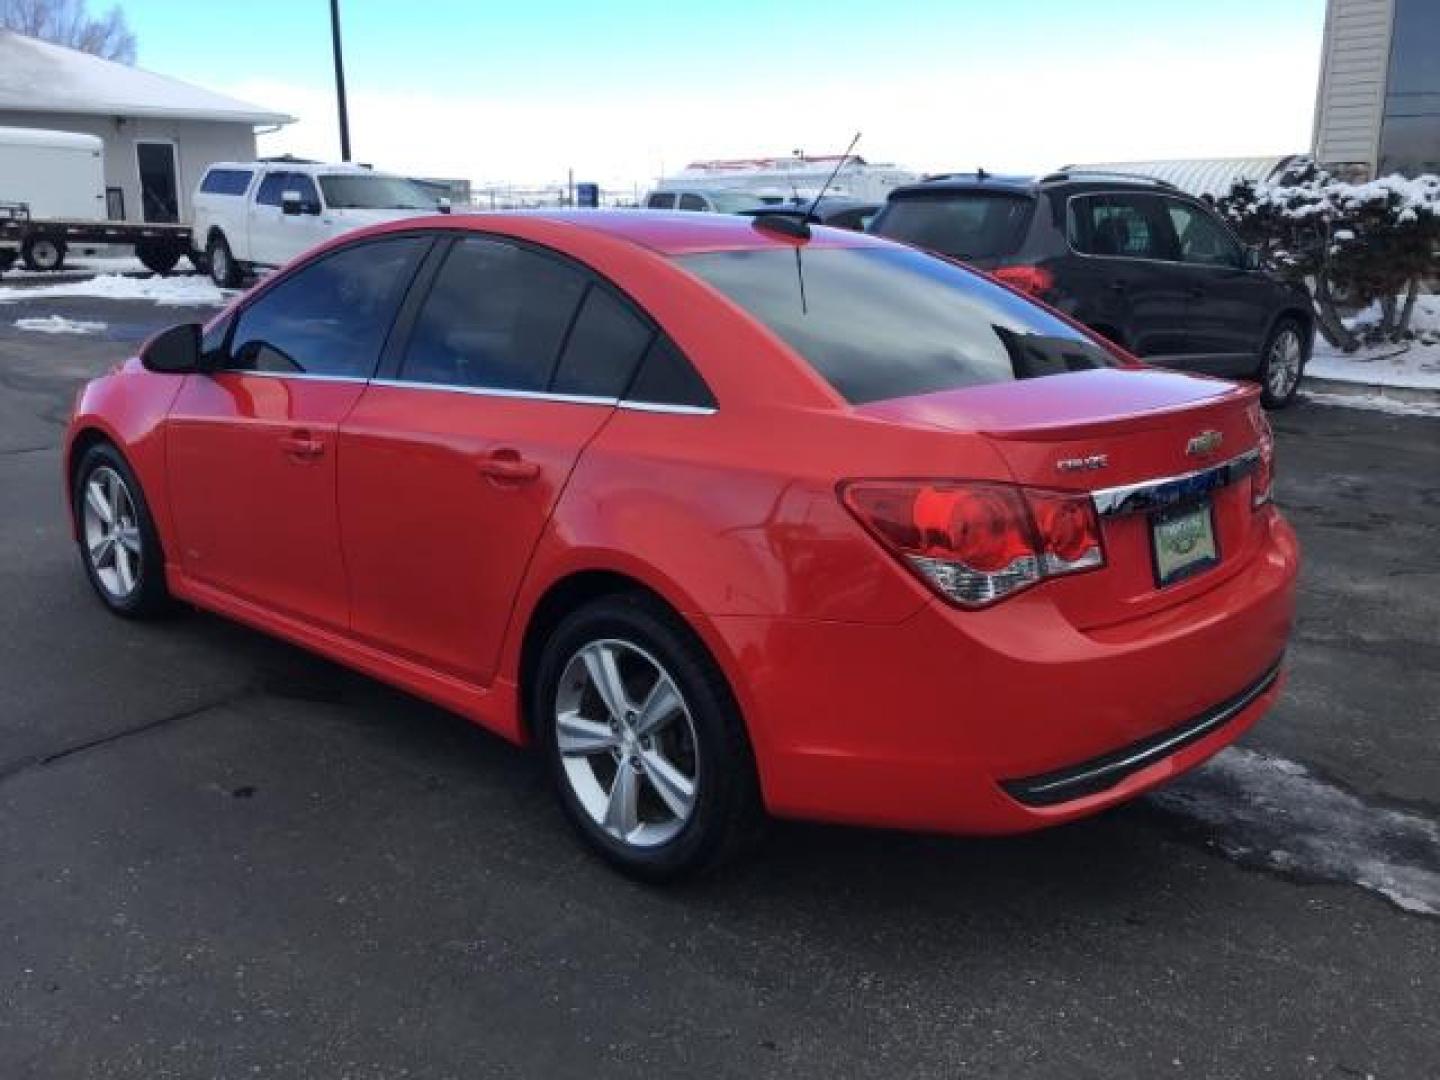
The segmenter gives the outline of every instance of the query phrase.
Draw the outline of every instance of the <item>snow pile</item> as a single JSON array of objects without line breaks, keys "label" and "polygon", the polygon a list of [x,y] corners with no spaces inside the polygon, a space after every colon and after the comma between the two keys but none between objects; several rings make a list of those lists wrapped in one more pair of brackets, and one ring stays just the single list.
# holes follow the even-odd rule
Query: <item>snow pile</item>
[{"label": "snow pile", "polygon": [[[1306,375],[1314,378],[1384,388],[1398,388],[1440,391],[1440,295],[1422,294],[1417,297],[1411,325],[1414,341],[1363,346],[1355,352],[1343,353],[1317,337],[1313,355],[1306,367]],[[1345,321],[1357,334],[1378,323],[1382,317],[1380,305],[1377,301]],[[1366,402],[1340,402],[1411,415],[1435,415],[1437,411],[1424,402],[1418,410],[1389,407],[1409,405],[1405,402],[1391,402],[1386,406],[1374,406],[1377,396],[1368,394]]]},{"label": "snow pile", "polygon": [[102,322],[71,320],[58,315],[50,315],[45,317],[22,318],[15,321],[14,325],[22,330],[53,334],[86,334],[103,332],[107,328],[107,324]]},{"label": "snow pile", "polygon": [[121,300],[143,300],[166,306],[218,306],[226,302],[228,294],[218,288],[207,278],[197,276],[143,277],[129,277],[112,274],[105,274],[83,281],[44,286],[0,288],[0,303],[43,298],[76,297]]},{"label": "snow pile", "polygon": [[1403,400],[1376,394],[1338,394],[1303,390],[1301,396],[1306,400],[1316,404],[1354,408],[1400,416],[1440,418],[1440,401],[1434,402]]},{"label": "snow pile", "polygon": [[1215,757],[1210,764],[1151,796],[1152,802],[1168,812],[1203,823],[1219,849],[1241,862],[1306,878],[1352,883],[1381,894],[1406,911],[1440,916],[1440,824],[1412,813],[1370,806],[1359,798],[1316,777],[1298,763],[1233,746]]}]

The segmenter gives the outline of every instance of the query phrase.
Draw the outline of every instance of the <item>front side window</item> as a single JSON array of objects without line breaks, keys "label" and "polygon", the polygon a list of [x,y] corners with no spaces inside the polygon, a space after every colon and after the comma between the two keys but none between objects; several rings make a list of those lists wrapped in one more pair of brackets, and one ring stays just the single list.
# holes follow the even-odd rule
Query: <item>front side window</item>
[{"label": "front side window", "polygon": [[698,195],[690,193],[683,193],[679,196],[678,209],[685,211],[704,211],[708,208],[706,202]]},{"label": "front side window", "polygon": [[589,280],[580,270],[558,259],[515,245],[490,239],[472,238],[461,241],[450,251],[420,311],[405,351],[400,377],[405,380],[450,386],[522,391],[546,391],[563,341]]},{"label": "front side window", "polygon": [[1030,196],[979,192],[938,190],[893,198],[874,221],[873,231],[880,235],[963,260],[994,258],[1013,253],[1021,247],[1036,201]]},{"label": "front side window", "polygon": [[1166,205],[1176,237],[1181,262],[1227,267],[1240,267],[1244,264],[1242,250],[1227,230],[1208,213],[1196,206],[1175,200],[1167,200]]},{"label": "front side window", "polygon": [[400,177],[363,174],[320,175],[319,181],[327,206],[332,209],[378,209],[433,210],[437,204],[436,200],[416,183]]},{"label": "front side window", "polygon": [[853,404],[1005,381],[1113,366],[1117,361],[1088,338],[1038,305],[954,264],[918,251],[888,245],[881,247],[774,248],[681,255],[677,262],[748,312],[780,338]]},{"label": "front side window", "polygon": [[1096,256],[1170,260],[1174,258],[1169,239],[1168,224],[1155,198],[1143,195],[1116,194],[1073,197],[1069,205],[1069,240],[1076,251]]},{"label": "front side window", "polygon": [[328,255],[281,278],[240,312],[224,367],[231,370],[368,378],[376,365],[383,343],[421,255],[430,243],[429,238],[404,237],[357,244]]},{"label": "front side window", "polygon": [[291,174],[283,171],[272,171],[265,175],[256,193],[255,202],[260,205],[279,206]]}]

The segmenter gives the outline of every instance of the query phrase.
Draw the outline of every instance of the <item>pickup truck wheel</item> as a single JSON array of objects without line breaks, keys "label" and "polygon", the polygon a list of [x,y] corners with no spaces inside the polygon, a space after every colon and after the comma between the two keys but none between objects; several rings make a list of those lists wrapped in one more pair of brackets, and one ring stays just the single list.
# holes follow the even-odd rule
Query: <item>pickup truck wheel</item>
[{"label": "pickup truck wheel", "polygon": [[0,249],[0,274],[7,272],[13,265],[18,257],[18,251],[11,249]]},{"label": "pickup truck wheel", "polygon": [[153,273],[163,276],[173,271],[181,256],[182,250],[174,244],[163,242],[148,241],[135,244],[135,253],[140,262]]},{"label": "pickup truck wheel", "polygon": [[50,272],[59,271],[63,266],[67,248],[64,242],[46,237],[32,237],[22,243],[21,254],[22,260],[28,269],[38,272]]},{"label": "pickup truck wheel", "polygon": [[220,288],[236,288],[241,282],[242,274],[223,235],[218,233],[210,239],[206,256],[212,281]]}]

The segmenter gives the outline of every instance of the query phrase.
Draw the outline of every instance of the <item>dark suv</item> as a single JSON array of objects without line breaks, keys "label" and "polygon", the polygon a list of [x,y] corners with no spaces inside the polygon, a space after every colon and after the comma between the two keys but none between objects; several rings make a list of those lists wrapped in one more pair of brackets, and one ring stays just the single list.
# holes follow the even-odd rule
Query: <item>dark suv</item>
[{"label": "dark suv", "polygon": [[1210,208],[1164,182],[1120,174],[1062,172],[1035,179],[981,174],[948,175],[895,189],[867,230],[962,260],[1033,294],[1139,356],[1162,365],[1259,380],[1267,407],[1283,407],[1293,399],[1314,339],[1309,296],[1261,269],[1255,253],[1244,248]]}]

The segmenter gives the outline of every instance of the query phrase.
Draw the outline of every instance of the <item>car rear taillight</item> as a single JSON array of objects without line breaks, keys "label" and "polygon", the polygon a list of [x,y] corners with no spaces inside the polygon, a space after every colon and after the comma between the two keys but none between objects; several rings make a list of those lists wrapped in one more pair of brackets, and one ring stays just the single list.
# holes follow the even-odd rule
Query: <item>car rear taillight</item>
[{"label": "car rear taillight", "polygon": [[1257,447],[1259,451],[1259,461],[1251,476],[1252,507],[1258,508],[1270,502],[1273,497],[1274,459],[1274,441],[1272,428],[1261,406],[1254,402],[1249,409],[1249,417],[1257,436]]},{"label": "car rear taillight", "polygon": [[1054,277],[1046,268],[1032,265],[1017,265],[997,268],[990,273],[992,277],[1018,290],[1037,296],[1047,292],[1054,286]]},{"label": "car rear taillight", "polygon": [[985,607],[1043,579],[1104,566],[1099,522],[1089,496],[984,482],[942,481],[855,481],[842,485],[841,498],[847,508],[880,543],[948,601],[967,607]]}]

